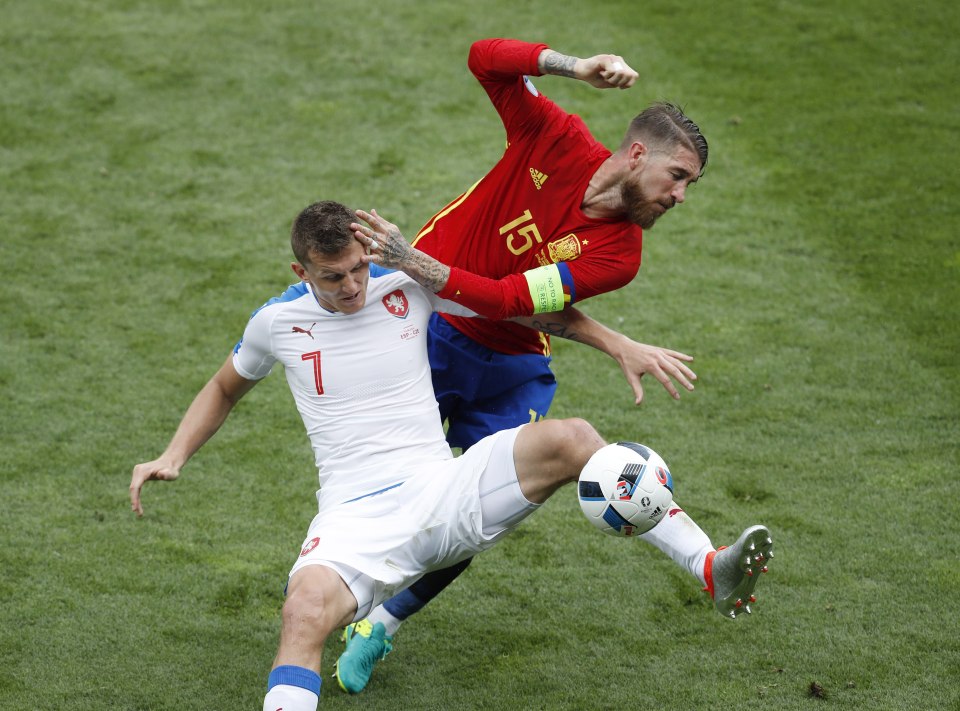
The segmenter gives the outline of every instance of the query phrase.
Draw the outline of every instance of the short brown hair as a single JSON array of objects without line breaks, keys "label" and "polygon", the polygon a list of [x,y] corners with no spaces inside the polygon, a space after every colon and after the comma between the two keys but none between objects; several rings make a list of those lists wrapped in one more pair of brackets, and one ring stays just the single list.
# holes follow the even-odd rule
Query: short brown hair
[{"label": "short brown hair", "polygon": [[627,147],[636,140],[671,149],[677,146],[682,146],[697,154],[700,160],[700,169],[701,175],[706,166],[708,157],[708,145],[697,124],[684,114],[682,108],[668,102],[661,102],[647,108],[632,120],[620,149]]},{"label": "short brown hair", "polygon": [[306,266],[310,260],[310,252],[314,251],[322,255],[337,255],[354,241],[354,236],[348,225],[357,221],[353,212],[343,204],[333,201],[321,201],[312,204],[300,212],[294,221],[291,230],[291,245],[294,255],[301,264]]}]

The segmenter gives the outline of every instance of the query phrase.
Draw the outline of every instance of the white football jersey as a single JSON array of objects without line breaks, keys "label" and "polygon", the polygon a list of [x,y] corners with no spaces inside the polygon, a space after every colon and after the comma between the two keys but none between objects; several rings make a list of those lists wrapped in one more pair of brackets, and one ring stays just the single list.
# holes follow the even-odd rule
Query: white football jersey
[{"label": "white football jersey", "polygon": [[426,290],[402,272],[385,272],[372,267],[364,308],[353,314],[329,311],[320,306],[308,284],[300,282],[253,313],[232,360],[239,375],[254,381],[267,376],[276,362],[280,362],[311,442],[319,472],[318,502],[321,510],[398,484],[425,463],[453,457],[446,442],[432,385],[427,349],[428,320],[434,310],[470,316],[475,314]]}]

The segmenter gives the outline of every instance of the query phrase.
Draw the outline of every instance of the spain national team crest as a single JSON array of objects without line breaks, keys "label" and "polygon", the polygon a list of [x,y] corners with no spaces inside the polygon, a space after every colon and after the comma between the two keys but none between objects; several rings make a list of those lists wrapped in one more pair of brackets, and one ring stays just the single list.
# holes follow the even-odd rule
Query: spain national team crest
[{"label": "spain national team crest", "polygon": [[581,255],[582,249],[580,240],[573,232],[558,240],[548,243],[548,250],[550,257],[554,263],[561,262],[572,261],[577,259]]},{"label": "spain national team crest", "polygon": [[407,298],[402,290],[398,289],[383,297],[382,302],[385,307],[390,314],[397,318],[402,319],[406,318],[409,306]]},{"label": "spain national team crest", "polygon": [[552,263],[567,262],[575,260],[581,256],[585,242],[581,243],[580,239],[573,232],[564,237],[548,243],[546,249],[540,251],[537,255],[538,262],[542,266]]}]

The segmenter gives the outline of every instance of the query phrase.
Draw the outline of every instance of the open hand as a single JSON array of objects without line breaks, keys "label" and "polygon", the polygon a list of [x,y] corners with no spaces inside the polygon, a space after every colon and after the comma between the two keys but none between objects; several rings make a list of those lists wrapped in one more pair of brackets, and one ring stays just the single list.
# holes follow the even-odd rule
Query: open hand
[{"label": "open hand", "polygon": [[375,209],[368,213],[362,210],[357,210],[355,214],[370,226],[365,226],[358,223],[351,224],[350,229],[354,231],[355,238],[368,248],[369,254],[362,259],[366,262],[373,262],[385,267],[396,268],[410,255],[412,249],[396,225],[385,220],[379,216]]},{"label": "open hand", "polygon": [[685,364],[692,361],[693,357],[686,354],[668,349],[630,341],[630,346],[617,359],[623,372],[635,395],[635,404],[641,405],[644,395],[641,379],[645,374],[649,374],[659,381],[675,400],[680,400],[680,395],[673,381],[673,379],[689,392],[694,390],[693,381],[697,379],[696,374]]}]

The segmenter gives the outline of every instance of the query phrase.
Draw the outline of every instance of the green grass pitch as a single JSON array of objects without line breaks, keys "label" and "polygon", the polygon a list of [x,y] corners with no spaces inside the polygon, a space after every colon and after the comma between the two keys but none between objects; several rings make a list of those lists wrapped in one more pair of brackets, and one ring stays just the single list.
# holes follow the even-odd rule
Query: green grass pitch
[{"label": "green grass pitch", "polygon": [[748,524],[763,521],[776,535],[777,554],[751,617],[733,623],[716,615],[694,582],[648,545],[602,537],[580,515],[572,487],[556,497],[402,631],[367,693],[347,698],[329,678],[340,645],[328,644],[321,708],[512,709],[955,709],[960,707],[960,485],[960,207],[959,5],[945,0],[643,2],[327,2],[192,0],[27,3],[0,2],[0,627],[0,709],[259,709],[277,640],[284,579],[315,506],[312,458],[281,374],[256,389],[176,483],[148,486],[143,521],[130,514],[126,490],[132,465],[159,455],[190,399],[225,358],[253,308],[291,283],[286,230],[300,207],[324,197],[379,211],[411,234],[436,210],[481,176],[503,150],[503,129],[464,63],[470,42],[493,35],[545,41],[569,54],[621,53],[641,74],[629,92],[604,92],[551,76],[536,81],[541,90],[584,118],[600,141],[615,147],[630,117],[653,100],[682,103],[711,142],[710,165],[685,202],[647,234],[641,275],[626,289],[585,302],[585,311],[638,339],[695,354],[698,388],[676,404],[652,381],[638,409],[615,364],[575,343],[554,344],[560,389],[551,416],[584,416],[608,439],[642,440],[663,454],[675,476],[678,499],[721,545]]}]

